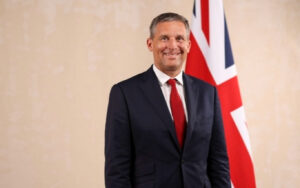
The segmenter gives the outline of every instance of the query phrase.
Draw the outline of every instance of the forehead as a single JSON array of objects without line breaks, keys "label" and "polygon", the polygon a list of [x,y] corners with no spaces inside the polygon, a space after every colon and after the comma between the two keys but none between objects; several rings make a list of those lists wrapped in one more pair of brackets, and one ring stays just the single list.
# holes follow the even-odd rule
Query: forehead
[{"label": "forehead", "polygon": [[154,35],[156,36],[165,35],[187,35],[187,32],[184,23],[183,23],[179,21],[168,21],[164,22],[161,22],[156,25],[155,31]]}]

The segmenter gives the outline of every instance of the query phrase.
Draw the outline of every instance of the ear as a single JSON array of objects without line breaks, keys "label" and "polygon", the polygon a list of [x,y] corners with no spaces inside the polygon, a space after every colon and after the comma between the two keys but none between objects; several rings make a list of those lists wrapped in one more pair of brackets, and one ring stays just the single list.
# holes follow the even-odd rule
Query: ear
[{"label": "ear", "polygon": [[187,52],[189,52],[191,47],[191,42],[192,41],[188,40],[188,42],[187,46],[188,44],[187,48]]},{"label": "ear", "polygon": [[152,52],[153,50],[153,40],[150,38],[148,38],[146,42],[147,44],[148,49]]}]

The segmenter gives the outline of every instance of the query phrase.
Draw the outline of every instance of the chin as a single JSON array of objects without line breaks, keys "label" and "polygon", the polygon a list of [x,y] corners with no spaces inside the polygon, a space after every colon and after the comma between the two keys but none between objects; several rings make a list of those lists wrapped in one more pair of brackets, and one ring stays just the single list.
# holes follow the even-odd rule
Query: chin
[{"label": "chin", "polygon": [[168,62],[166,63],[166,67],[169,67],[171,69],[177,69],[181,67],[183,63],[177,61],[175,62]]},{"label": "chin", "polygon": [[171,71],[176,71],[180,69],[181,69],[181,65],[183,64],[171,64],[173,65],[168,64],[170,65],[165,66],[166,70]]}]

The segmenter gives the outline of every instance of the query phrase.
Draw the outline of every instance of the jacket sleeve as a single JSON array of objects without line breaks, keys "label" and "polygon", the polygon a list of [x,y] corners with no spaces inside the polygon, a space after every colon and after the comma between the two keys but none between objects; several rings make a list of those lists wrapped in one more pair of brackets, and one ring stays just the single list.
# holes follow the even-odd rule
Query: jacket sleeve
[{"label": "jacket sleeve", "polygon": [[215,94],[214,101],[214,118],[212,130],[212,133],[208,158],[208,174],[212,187],[220,187],[224,188],[226,187],[230,188],[231,186],[229,166],[229,164],[227,152],[225,139],[224,132],[222,117],[221,113],[220,104],[218,97],[217,91],[215,88],[214,96]]},{"label": "jacket sleeve", "polygon": [[132,186],[131,182],[132,170],[132,141],[130,127],[128,108],[126,102],[124,94],[121,89],[119,85],[114,85],[111,90],[109,100],[108,108],[107,113],[105,133],[105,182],[106,188],[131,188]]}]

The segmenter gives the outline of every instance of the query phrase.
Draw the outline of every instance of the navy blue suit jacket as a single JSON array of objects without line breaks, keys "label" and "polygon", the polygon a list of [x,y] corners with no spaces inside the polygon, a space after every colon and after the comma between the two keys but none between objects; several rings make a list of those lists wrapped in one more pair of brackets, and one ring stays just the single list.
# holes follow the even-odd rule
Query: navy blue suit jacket
[{"label": "navy blue suit jacket", "polygon": [[230,182],[229,167],[221,115],[216,89],[212,86],[196,78],[183,74],[184,87],[188,116],[188,122],[184,147],[181,149],[177,140],[173,121],[160,87],[159,82],[151,66],[149,70],[117,84],[112,87],[110,95],[106,121],[105,140],[105,183],[107,188],[191,188],[214,187],[231,187]]}]

